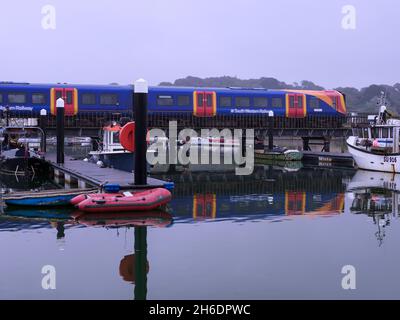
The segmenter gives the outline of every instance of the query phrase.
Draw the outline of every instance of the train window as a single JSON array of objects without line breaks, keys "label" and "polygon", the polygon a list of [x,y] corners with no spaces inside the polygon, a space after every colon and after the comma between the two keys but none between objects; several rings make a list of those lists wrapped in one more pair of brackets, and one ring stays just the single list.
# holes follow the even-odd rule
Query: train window
[{"label": "train window", "polygon": [[203,103],[204,95],[199,93],[198,95],[197,93],[197,105],[201,107],[203,107]]},{"label": "train window", "polygon": [[250,98],[248,97],[236,97],[235,100],[235,106],[238,107],[250,107]]},{"label": "train window", "polygon": [[8,96],[8,102],[14,104],[19,104],[26,103],[26,94],[24,93],[9,93]]},{"label": "train window", "polygon": [[63,98],[62,95],[62,91],[61,90],[57,90],[56,93],[56,100],[60,99],[58,98]]},{"label": "train window", "polygon": [[116,94],[101,94],[100,97],[100,104],[103,105],[117,105],[119,104],[118,99],[118,95]]},{"label": "train window", "polygon": [[190,104],[190,96],[188,95],[179,95],[178,98],[178,106],[189,106]]},{"label": "train window", "polygon": [[66,104],[70,104],[69,105],[73,103],[73,92],[71,91],[67,91],[66,94]]},{"label": "train window", "polygon": [[158,95],[157,98],[157,105],[160,106],[172,106],[174,104],[173,97],[169,95]]},{"label": "train window", "polygon": [[297,96],[297,107],[301,108],[302,106],[303,108],[303,96]]},{"label": "train window", "polygon": [[282,107],[283,103],[282,105],[282,99],[280,98],[272,98],[272,107],[277,108]]},{"label": "train window", "polygon": [[268,107],[268,98],[266,97],[255,97],[254,100],[254,106],[257,107]]},{"label": "train window", "polygon": [[32,94],[32,104],[44,104],[46,103],[46,99],[44,94],[37,93],[33,93],[35,94]]},{"label": "train window", "polygon": [[3,96],[4,95],[0,94],[0,103],[3,103]]},{"label": "train window", "polygon": [[207,107],[211,107],[212,105],[212,96],[211,94],[207,94],[206,97],[207,103]]},{"label": "train window", "polygon": [[294,97],[294,96],[289,96],[289,106],[290,108],[294,108],[295,107],[294,100],[295,102]]},{"label": "train window", "polygon": [[231,107],[232,105],[232,98],[230,97],[225,96],[221,96],[219,100],[219,103],[220,107]]},{"label": "train window", "polygon": [[310,97],[309,102],[310,109],[311,108],[319,108],[319,99],[315,97]]},{"label": "train window", "polygon": [[87,105],[92,105],[96,104],[96,98],[95,94],[82,94],[82,104]]}]

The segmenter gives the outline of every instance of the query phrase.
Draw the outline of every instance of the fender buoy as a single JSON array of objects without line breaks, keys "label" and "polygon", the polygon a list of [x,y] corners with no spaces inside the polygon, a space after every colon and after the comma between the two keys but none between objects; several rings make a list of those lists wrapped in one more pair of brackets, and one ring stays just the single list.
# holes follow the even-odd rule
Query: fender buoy
[{"label": "fender buoy", "polygon": [[[128,151],[133,152],[135,151],[135,122],[130,122],[128,123],[120,129],[120,142],[123,147]],[[146,141],[149,145],[150,139],[150,132],[147,132]]]},{"label": "fender buoy", "polygon": [[135,141],[134,137],[135,133],[135,122],[129,122],[125,126],[124,125],[120,131],[120,140],[121,144],[124,148],[125,149],[131,152],[135,152]]}]

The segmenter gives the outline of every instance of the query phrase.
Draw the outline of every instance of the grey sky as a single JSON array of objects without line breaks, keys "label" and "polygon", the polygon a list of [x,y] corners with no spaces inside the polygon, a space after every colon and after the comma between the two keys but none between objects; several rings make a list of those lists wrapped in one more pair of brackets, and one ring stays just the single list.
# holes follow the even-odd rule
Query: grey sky
[{"label": "grey sky", "polygon": [[[346,86],[362,87],[374,83],[393,84],[400,81],[400,49],[398,33],[400,29],[400,4],[398,0],[274,0],[193,0],[86,0],[78,1],[56,0],[1,0],[0,5],[0,80],[40,82],[102,83],[117,82],[127,84],[141,76],[153,84],[191,75],[202,77],[228,75],[244,78],[271,76],[287,82],[310,80],[327,87]],[[42,17],[41,8],[48,4],[56,6],[57,30],[44,30],[41,25]],[[353,5],[357,11],[357,26],[355,30],[343,30],[341,23],[343,17],[342,10],[343,5]]]}]

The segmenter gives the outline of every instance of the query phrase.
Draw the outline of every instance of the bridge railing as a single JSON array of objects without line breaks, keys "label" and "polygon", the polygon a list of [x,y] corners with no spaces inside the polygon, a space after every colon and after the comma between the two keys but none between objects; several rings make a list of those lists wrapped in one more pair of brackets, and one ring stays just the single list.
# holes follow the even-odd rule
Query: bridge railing
[{"label": "bridge railing", "polygon": [[[207,117],[196,117],[189,113],[149,113],[149,126],[159,128],[168,128],[170,121],[176,121],[179,128],[191,128],[195,129],[208,128],[242,128],[267,129],[270,125],[268,115],[238,114],[219,115],[211,118]],[[282,116],[273,117],[272,123],[273,129],[345,129],[350,128],[358,124],[367,123],[368,115],[359,113],[350,113],[345,116],[308,116],[304,118],[289,118]],[[108,123],[112,121],[119,122],[122,118],[129,119],[133,118],[132,112],[119,113],[92,111],[94,112],[80,112],[75,116],[65,116],[65,127],[71,129],[76,129],[101,128]],[[0,111],[0,126],[5,126],[7,117],[9,120],[9,125],[14,125],[19,124],[28,125],[28,123],[38,123],[39,116],[39,112],[13,111],[9,111],[8,116],[4,111]],[[56,117],[49,114],[46,118],[46,126],[50,128],[56,128]],[[31,122],[27,120],[21,122],[21,119],[32,119]]]}]

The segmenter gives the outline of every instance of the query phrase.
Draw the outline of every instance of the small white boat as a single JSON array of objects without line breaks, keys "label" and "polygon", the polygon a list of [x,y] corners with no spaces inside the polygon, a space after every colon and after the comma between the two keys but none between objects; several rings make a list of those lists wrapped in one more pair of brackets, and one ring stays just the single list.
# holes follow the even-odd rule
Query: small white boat
[{"label": "small white boat", "polygon": [[396,119],[390,119],[386,120],[387,115],[386,106],[381,105],[379,114],[370,124],[353,128],[353,135],[347,139],[347,145],[350,153],[359,168],[369,170],[385,172],[400,173],[400,120]]},{"label": "small white boat", "polygon": [[236,139],[226,139],[222,137],[192,137],[188,143],[189,143],[190,147],[199,147],[207,150],[207,148],[211,150],[237,149],[241,148],[241,142]]},{"label": "small white boat", "polygon": [[[89,157],[88,161],[95,163],[100,167],[109,167],[128,172],[132,172],[134,170],[135,160],[134,152],[130,152],[123,147],[120,140],[120,132],[123,127],[119,124],[114,122],[103,127],[103,137],[98,146],[98,150],[89,151]],[[167,151],[169,144],[169,140],[165,137],[152,137],[148,136],[148,144],[147,155],[152,153],[155,154],[159,151],[157,147]],[[181,141],[177,141],[178,147],[181,143]],[[148,170],[150,170],[150,166],[148,166]]]}]

